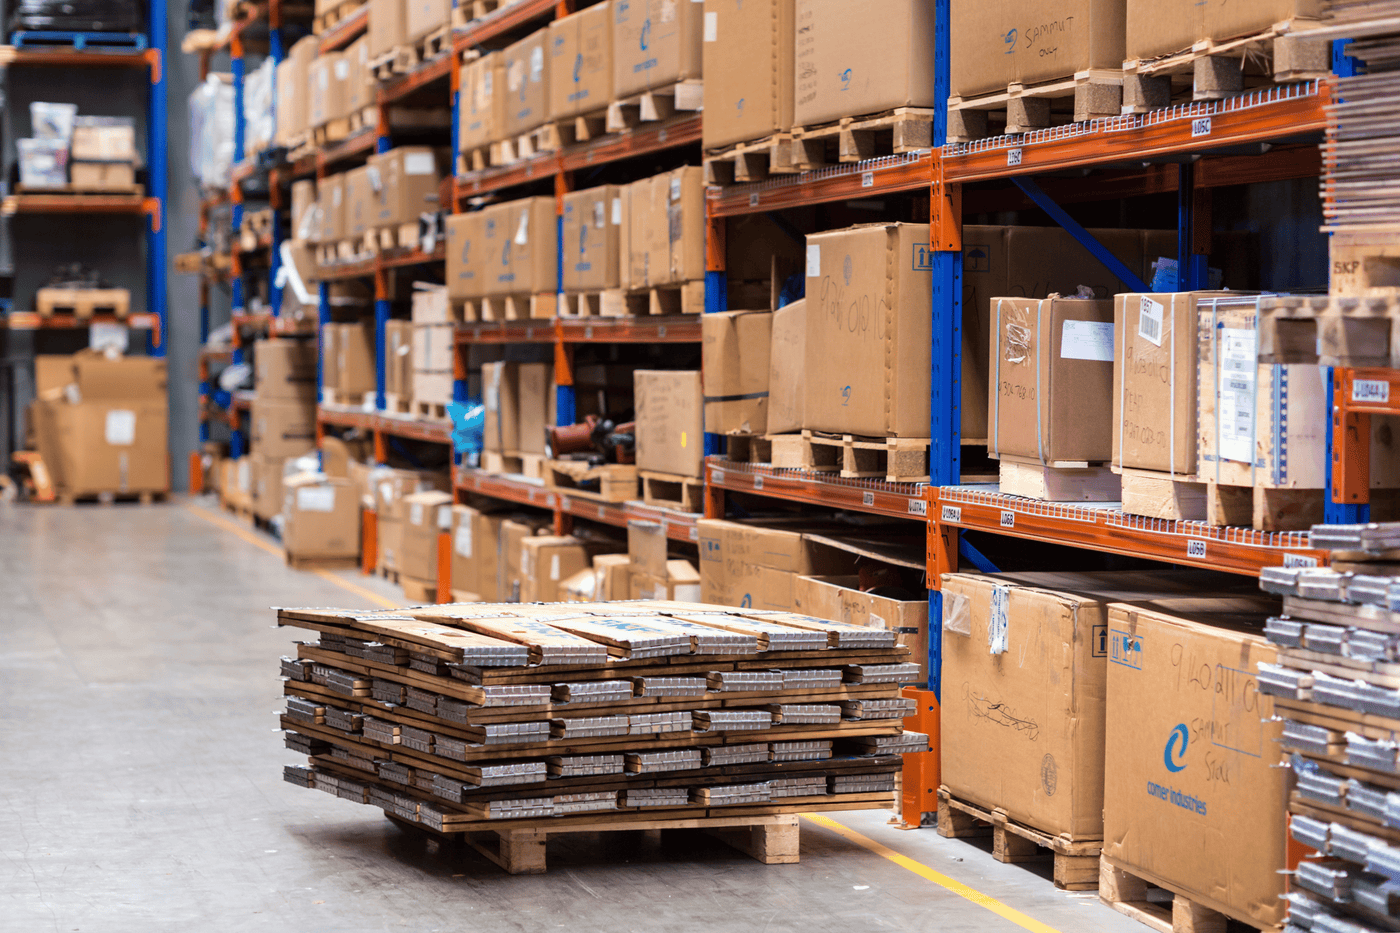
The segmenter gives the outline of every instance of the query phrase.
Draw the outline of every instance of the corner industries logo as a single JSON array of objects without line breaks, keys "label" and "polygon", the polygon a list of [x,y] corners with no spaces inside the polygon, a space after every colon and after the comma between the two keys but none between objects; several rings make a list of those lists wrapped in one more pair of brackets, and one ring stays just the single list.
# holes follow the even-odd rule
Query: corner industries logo
[{"label": "corner industries logo", "polygon": [[[1167,737],[1163,750],[1163,764],[1169,774],[1177,774],[1185,770],[1187,766],[1185,758],[1190,739],[1189,731],[1185,723],[1179,723],[1172,728]],[[1207,815],[1208,810],[1206,801],[1190,794],[1148,779],[1147,784],[1148,794],[1182,809],[1190,811],[1202,816]]]},{"label": "corner industries logo", "polygon": [[1164,764],[1168,771],[1174,773],[1182,771],[1186,766],[1184,760],[1189,738],[1187,727],[1183,724],[1177,724],[1171,732],[1164,749]]}]

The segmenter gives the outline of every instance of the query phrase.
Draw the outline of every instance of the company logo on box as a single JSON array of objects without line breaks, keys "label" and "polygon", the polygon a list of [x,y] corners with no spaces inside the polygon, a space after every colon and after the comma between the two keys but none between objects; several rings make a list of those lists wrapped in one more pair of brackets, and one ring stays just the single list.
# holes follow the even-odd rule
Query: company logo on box
[{"label": "company logo on box", "polygon": [[1164,764],[1168,771],[1175,773],[1182,771],[1186,766],[1184,759],[1189,739],[1187,727],[1183,724],[1179,724],[1171,731],[1164,749]]},{"label": "company logo on box", "polygon": [[1129,632],[1118,630],[1112,630],[1109,634],[1109,659],[1114,663],[1129,667],[1137,670],[1141,670],[1142,648],[1142,642],[1140,638]]}]

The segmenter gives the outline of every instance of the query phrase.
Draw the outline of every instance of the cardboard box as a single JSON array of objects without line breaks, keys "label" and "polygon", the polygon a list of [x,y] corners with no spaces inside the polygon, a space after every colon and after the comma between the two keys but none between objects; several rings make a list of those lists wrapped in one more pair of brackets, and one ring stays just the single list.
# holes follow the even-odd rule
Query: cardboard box
[{"label": "cardboard box", "polygon": [[555,119],[603,111],[613,99],[612,2],[606,1],[551,22],[548,28],[550,118]]},{"label": "cardboard box", "polygon": [[794,125],[806,126],[905,107],[934,107],[939,103],[934,92],[934,44],[928,41],[934,30],[934,0],[869,0],[855,5],[845,0],[796,0],[796,12]]},{"label": "cardboard box", "polygon": [[439,187],[441,180],[437,156],[430,146],[407,146],[372,155],[368,159],[370,215],[369,226],[376,228],[395,226],[417,221],[423,212],[436,212],[439,208]]},{"label": "cardboard box", "polygon": [[370,229],[375,215],[375,198],[369,166],[364,165],[344,173],[344,206],[343,225],[340,236],[344,238],[359,239]]},{"label": "cardboard box", "polygon": [[109,190],[130,189],[135,183],[135,165],[127,162],[87,162],[74,160],[70,162],[69,170],[71,183],[74,188]]},{"label": "cardboard box", "polygon": [[613,22],[614,94],[619,98],[701,77],[703,65],[702,45],[703,5],[694,1],[677,3],[673,0],[618,0],[612,4]]},{"label": "cardboard box", "polygon": [[598,582],[595,592],[595,598],[599,601],[610,601],[625,600],[630,598],[631,559],[629,554],[598,554],[593,559],[593,568],[598,575]]},{"label": "cardboard box", "polygon": [[[951,94],[957,98],[1006,91],[1011,83],[1034,84],[1069,78],[1080,72],[1095,69],[1118,71],[1124,59],[1125,0],[1076,0],[1054,3],[1044,0],[1023,0],[1013,4],[959,4],[953,7],[950,19],[951,47],[955,51],[950,60]],[[1119,112],[1114,102],[1112,112]]]},{"label": "cardboard box", "polygon": [[[1130,289],[1066,231],[1058,227],[991,226],[967,225],[962,229],[964,242],[961,424],[964,441],[987,438],[989,343],[992,299],[998,297],[1044,298],[1053,293],[1075,295],[1081,286],[1091,288],[1096,298],[1107,299]],[[1088,231],[1142,280],[1149,283],[1153,277],[1152,262],[1163,256],[1176,257],[1176,230],[1096,229]]]},{"label": "cardboard box", "polygon": [[358,558],[360,550],[360,516],[359,499],[349,480],[304,473],[285,478],[282,514],[284,518],[283,545],[290,559],[333,559]]},{"label": "cardboard box", "polygon": [[687,560],[675,559],[667,561],[664,575],[659,577],[635,572],[631,573],[629,595],[630,599],[667,600],[681,602],[699,602],[700,579],[697,569]]},{"label": "cardboard box", "polygon": [[544,521],[522,516],[516,516],[501,522],[499,535],[501,565],[498,578],[501,582],[496,601],[509,602],[520,602],[525,585],[523,563],[523,544],[529,538],[546,532],[547,525]]},{"label": "cardboard box", "polygon": [[524,39],[506,48],[503,54],[502,66],[505,80],[504,106],[502,130],[505,137],[525,134],[549,120],[549,79],[546,49],[549,33],[547,29],[541,29]]},{"label": "cardboard box", "polygon": [[1250,0],[1244,3],[1228,3],[1221,0],[1205,3],[1194,0],[1170,0],[1164,3],[1148,3],[1141,0],[1126,0],[1125,27],[1125,59],[1149,59],[1189,49],[1199,40],[1210,39],[1219,41],[1266,31],[1276,24],[1295,19],[1318,19],[1323,15],[1318,0]]},{"label": "cardboard box", "polygon": [[294,400],[283,401],[258,397],[253,400],[251,414],[252,430],[251,434],[252,450],[266,457],[295,457],[313,451],[316,446],[316,414],[314,402]]},{"label": "cardboard box", "polygon": [[484,450],[505,453],[517,450],[520,442],[520,406],[518,386],[518,371],[520,364],[508,362],[483,363],[481,374],[484,414],[483,440]]},{"label": "cardboard box", "polygon": [[373,330],[370,324],[347,324],[340,326],[336,342],[336,360],[334,368],[336,376],[336,390],[343,396],[357,403],[365,394],[377,391],[377,382]]},{"label": "cardboard box", "polygon": [[991,809],[1002,809],[1012,819],[1046,832],[1076,840],[1103,838],[1106,687],[1111,649],[1108,620],[1110,604],[1122,600],[1168,599],[1199,595],[1202,599],[1249,595],[1247,581],[1222,583],[1205,573],[1185,571],[1077,573],[947,574],[942,579],[944,613],[941,640],[944,683],[955,700],[946,706],[941,728],[943,780],[955,796]]},{"label": "cardboard box", "polygon": [[280,513],[283,506],[283,474],[285,458],[255,453],[250,455],[252,480],[252,507],[255,515],[267,522]]},{"label": "cardboard box", "polygon": [[431,403],[444,406],[454,401],[454,381],[452,372],[430,372],[414,371],[412,378],[412,392],[415,402]]},{"label": "cardboard box", "polygon": [[344,49],[344,56],[349,68],[346,87],[347,114],[353,115],[375,104],[374,92],[376,84],[369,67],[369,44],[367,35],[363,35]]},{"label": "cardboard box", "polygon": [[452,324],[452,319],[448,302],[448,293],[445,287],[415,281],[411,309],[411,320],[414,325],[433,324]]},{"label": "cardboard box", "polygon": [[308,66],[308,78],[310,87],[308,117],[309,127],[314,128],[323,126],[331,121],[347,116],[349,112],[349,74],[350,64],[341,51],[331,51],[317,56]]},{"label": "cardboard box", "polygon": [[70,142],[70,159],[79,161],[138,163],[140,158],[135,139],[135,123],[131,117],[99,116],[80,116],[75,119]]},{"label": "cardboard box", "polygon": [[449,492],[451,483],[449,476],[443,472],[406,470],[380,466],[373,469],[369,480],[374,496],[374,507],[380,520],[404,521],[408,513],[404,501],[408,496],[430,491]]},{"label": "cardboard box", "polygon": [[453,5],[451,0],[405,0],[405,43],[412,43],[427,36],[440,28],[448,26]]},{"label": "cardboard box", "polygon": [[556,602],[562,598],[562,584],[564,580],[591,566],[589,550],[581,540],[570,536],[565,537],[549,535],[528,537],[521,541],[521,602]]},{"label": "cardboard box", "polygon": [[932,282],[927,226],[912,224],[871,224],[807,237],[806,299],[809,307],[805,343],[806,377],[803,428],[872,436],[928,437],[930,426],[929,394],[926,383],[930,367]]},{"label": "cardboard box", "polygon": [[438,535],[451,530],[453,497],[451,493],[435,490],[429,490],[405,496],[402,501],[403,513],[402,549],[399,556],[399,569],[401,573],[415,580],[435,585],[438,578]]},{"label": "cardboard box", "polygon": [[291,189],[291,215],[289,219],[289,235],[294,242],[316,241],[319,237],[320,220],[317,210],[316,183],[308,178],[292,182]]},{"label": "cardboard box", "polygon": [[507,519],[504,515],[481,512],[475,516],[473,527],[473,538],[477,556],[475,560],[477,567],[477,594],[483,601],[494,602],[504,601],[506,592],[505,563],[503,552],[502,528]]},{"label": "cardboard box", "polygon": [[770,375],[770,349],[773,315],[766,311],[732,311],[702,315],[702,369],[704,400],[704,427],[707,432],[722,434],[767,434]]},{"label": "cardboard box", "polygon": [[565,291],[591,291],[618,287],[620,279],[620,232],[624,216],[619,186],[606,185],[566,194],[563,201],[563,232],[565,255],[563,270],[563,287]]},{"label": "cardboard box", "polygon": [[319,217],[319,232],[315,239],[322,243],[330,243],[346,237],[346,225],[344,195],[344,182],[346,176],[342,173],[326,177],[320,184],[317,193],[317,202]]},{"label": "cardboard box", "polygon": [[645,574],[657,578],[664,578],[668,556],[668,541],[663,523],[658,522],[629,520],[627,527],[628,556],[633,572]]},{"label": "cardboard box", "polygon": [[167,444],[168,414],[164,397],[137,397],[126,399],[103,399],[84,396],[84,401],[73,405],[62,399],[36,401],[31,409],[35,439],[56,491],[71,496],[84,496],[106,492],[118,493],[163,492],[170,488]]},{"label": "cardboard box", "polygon": [[318,356],[314,342],[292,339],[257,341],[254,353],[256,394],[259,399],[295,401],[305,404],[314,404],[317,396],[316,387]]},{"label": "cardboard box", "polygon": [[743,523],[701,518],[697,523],[702,603],[791,611],[794,607],[794,582],[798,576],[826,576],[847,575],[855,572],[856,556],[810,541],[803,534],[803,527],[811,527],[811,521],[796,523],[772,521]]},{"label": "cardboard box", "polygon": [[553,292],[557,290],[558,238],[556,206],[553,198],[535,197],[490,206],[481,212],[484,273],[481,294],[488,296]]},{"label": "cardboard box", "polygon": [[100,353],[92,351],[80,351],[71,356],[72,380],[76,383],[79,396],[83,401],[140,399],[161,404],[166,404],[167,362],[162,358],[128,356],[111,359]]},{"label": "cardboard box", "polygon": [[773,312],[771,324],[769,394],[767,417],[767,433],[784,433],[800,431],[804,427],[806,390],[805,386],[806,300],[800,299]]},{"label": "cardboard box", "polygon": [[1274,662],[1278,651],[1264,640],[1261,629],[1269,610],[1256,598],[1235,605],[1194,599],[1148,608],[1116,604],[1109,609],[1104,798],[1104,858],[1146,880],[1186,896],[1197,903],[1263,929],[1278,925],[1284,918],[1286,807],[1291,772],[1278,766],[1282,722],[1273,719],[1273,699],[1259,691],[1255,678],[1259,662]]},{"label": "cardboard box", "polygon": [[597,593],[600,582],[600,574],[595,568],[589,567],[577,572],[560,583],[559,588],[562,602],[568,602],[591,603],[597,601]]},{"label": "cardboard box", "polygon": [[919,676],[909,681],[922,686],[928,684],[928,599],[898,600],[859,590],[859,575],[839,576],[796,576],[793,586],[793,610],[813,617],[897,632],[899,645],[910,648],[910,661],[919,665]]},{"label": "cardboard box", "polygon": [[415,362],[413,341],[414,327],[409,321],[391,320],[385,324],[385,393],[393,395],[405,402],[412,398],[413,376]]},{"label": "cardboard box", "polygon": [[639,370],[634,373],[634,390],[636,409],[636,462],[640,470],[694,477],[702,477],[704,453],[701,374],[693,371],[659,371]]},{"label": "cardboard box", "polygon": [[712,149],[789,131],[793,125],[795,0],[705,0],[702,52],[706,102],[703,125],[703,148]]},{"label": "cardboard box", "polygon": [[624,287],[641,288],[703,279],[705,274],[704,233],[705,227],[703,169],[693,165],[627,185],[624,203],[629,221],[622,233]]},{"label": "cardboard box", "polygon": [[318,337],[320,346],[321,364],[320,401],[325,402],[335,402],[338,380],[338,348],[342,329],[345,325],[330,323],[320,326]]},{"label": "cardboard box", "polygon": [[453,370],[455,324],[413,324],[404,322],[412,332],[413,347],[411,371],[452,374]]},{"label": "cardboard box", "polygon": [[[498,51],[491,51],[461,67],[459,74],[459,125],[458,142],[461,152],[467,153],[487,147],[504,136],[505,85],[503,68],[504,56]],[[467,169],[474,168],[469,163]]]},{"label": "cardboard box", "polygon": [[399,46],[405,45],[407,40],[406,23],[406,0],[370,0],[370,7],[367,33],[369,58],[373,60]]},{"label": "cardboard box", "polygon": [[1030,299],[1000,298],[993,301],[994,343],[990,365],[993,380],[989,390],[989,455],[1045,463],[1106,463],[1112,456],[1112,409],[1102,401],[1112,392],[1114,338],[1111,301],[1072,299]]},{"label": "cardboard box", "polygon": [[482,296],[484,292],[485,249],[483,240],[485,232],[485,212],[473,212],[461,214],[453,214],[447,217],[445,225],[445,278],[448,297],[454,300],[469,300]]},{"label": "cardboard box", "polygon": [[518,413],[519,421],[518,452],[526,454],[544,454],[546,450],[546,428],[553,424],[554,402],[553,368],[551,364],[541,363],[527,363],[519,365],[517,372]]},{"label": "cardboard box", "polygon": [[483,572],[489,565],[494,590],[494,554],[496,543],[495,536],[478,542],[478,520],[484,513],[468,505],[453,505],[451,509],[451,534],[452,538],[451,565],[451,587],[454,592],[470,594],[482,598],[482,584]]},{"label": "cardboard box", "polygon": [[277,66],[275,79],[277,91],[276,110],[276,144],[285,146],[305,135],[310,128],[310,69],[319,49],[319,38],[308,35],[294,43],[289,50],[287,58]]}]

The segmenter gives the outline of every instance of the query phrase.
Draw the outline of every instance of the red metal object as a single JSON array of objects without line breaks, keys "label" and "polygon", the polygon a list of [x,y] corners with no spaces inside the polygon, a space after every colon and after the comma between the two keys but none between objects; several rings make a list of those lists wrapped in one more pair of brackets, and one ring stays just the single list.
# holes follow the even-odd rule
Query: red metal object
[{"label": "red metal object", "polygon": [[377,564],[377,512],[369,508],[362,508],[361,563],[362,573],[366,575],[374,574]]},{"label": "red metal object", "polygon": [[339,22],[320,36],[319,55],[342,49],[367,30],[368,24],[369,5],[365,4],[355,13]]},{"label": "red metal object", "polygon": [[706,487],[761,495],[821,506],[924,521],[928,508],[924,485],[908,483],[888,483],[870,480],[839,479],[825,474],[778,471],[762,466],[732,463],[713,458],[706,462]]},{"label": "red metal object", "polygon": [[819,172],[792,176],[790,181],[767,182],[709,189],[711,216],[722,217],[764,212],[825,202],[875,197],[897,192],[927,189],[933,177],[935,154],[926,152],[838,166]]},{"label": "red metal object", "polygon": [[[1391,414],[1398,407],[1388,399],[1394,397],[1393,390],[1400,389],[1400,374],[1390,370],[1367,370],[1335,369],[1332,417],[1332,501],[1341,504],[1367,504],[1370,500],[1370,456],[1371,414]],[[1365,391],[1357,393],[1358,379]],[[1358,394],[1363,398],[1375,399],[1369,402],[1358,399]]]},{"label": "red metal object", "polygon": [[191,495],[199,495],[204,491],[203,477],[203,466],[202,453],[198,451],[191,451],[189,455],[189,489]]},{"label": "red metal object", "polygon": [[452,541],[450,533],[442,532],[438,535],[437,547],[436,602],[440,604],[452,602],[451,566],[452,562]]},{"label": "red metal object", "polygon": [[921,826],[923,813],[937,812],[937,790],[941,783],[940,738],[940,713],[939,704],[933,692],[914,687],[903,687],[901,695],[916,701],[915,713],[903,719],[904,730],[928,734],[931,751],[903,755],[900,810],[902,821],[900,829],[916,829]]}]

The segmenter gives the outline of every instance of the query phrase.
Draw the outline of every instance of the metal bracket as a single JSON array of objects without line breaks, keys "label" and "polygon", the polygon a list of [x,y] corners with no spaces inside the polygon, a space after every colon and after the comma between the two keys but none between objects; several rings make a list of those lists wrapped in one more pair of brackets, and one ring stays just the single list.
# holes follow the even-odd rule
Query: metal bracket
[{"label": "metal bracket", "polygon": [[1027,176],[1013,176],[1011,180],[1039,207],[1068,232],[1126,286],[1129,291],[1146,293],[1151,291],[1150,287],[1048,196],[1044,193],[1033,179]]}]

